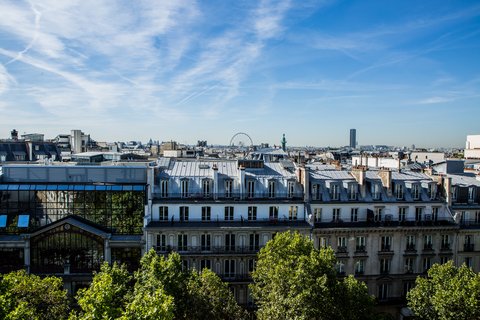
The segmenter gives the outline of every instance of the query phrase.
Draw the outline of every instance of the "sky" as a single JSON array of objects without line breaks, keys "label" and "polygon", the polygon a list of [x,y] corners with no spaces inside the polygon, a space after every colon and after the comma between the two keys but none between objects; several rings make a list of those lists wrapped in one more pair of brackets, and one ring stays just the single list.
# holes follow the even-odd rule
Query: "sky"
[{"label": "sky", "polygon": [[13,128],[22,133],[44,132],[46,139],[78,128],[98,141],[158,140],[194,144],[199,140],[207,140],[209,144],[228,144],[237,131],[247,133],[256,145],[263,142],[279,145],[283,133],[291,146],[348,146],[350,128],[356,128],[359,145],[386,145],[428,147],[464,147],[467,134],[480,134],[480,1],[396,0],[323,1],[253,0],[161,1],[45,0],[37,1],[1,0],[0,7],[0,138],[7,138]]}]

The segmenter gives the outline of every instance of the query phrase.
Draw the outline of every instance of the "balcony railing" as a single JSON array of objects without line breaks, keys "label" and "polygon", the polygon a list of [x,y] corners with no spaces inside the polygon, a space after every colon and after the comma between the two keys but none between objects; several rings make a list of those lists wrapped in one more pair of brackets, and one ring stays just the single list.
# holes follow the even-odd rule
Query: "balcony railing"
[{"label": "balcony railing", "polygon": [[167,199],[176,200],[180,199],[183,200],[197,200],[201,199],[205,200],[212,199],[230,200],[251,199],[261,199],[265,200],[272,199],[303,199],[303,192],[276,192],[274,195],[269,192],[260,192],[250,193],[246,192],[242,194],[237,192],[235,193],[224,192],[214,193],[192,192],[186,193],[164,193],[158,192],[153,194],[154,198],[169,200]]},{"label": "balcony railing", "polygon": [[408,243],[405,250],[408,251],[416,251],[416,247],[415,244],[413,244],[409,243],[409,245]]},{"label": "balcony railing", "polygon": [[464,244],[464,251],[466,252],[470,252],[474,251],[474,244],[472,243],[466,243],[468,244]]},{"label": "balcony railing", "polygon": [[186,254],[242,254],[255,254],[262,248],[258,245],[248,245],[246,246],[190,246],[156,246],[154,247],[157,252],[163,254],[168,253],[173,251]]},{"label": "balcony railing", "polygon": [[365,252],[366,250],[366,249],[365,245],[357,245],[355,251],[356,252],[360,252],[358,253],[362,252]]}]

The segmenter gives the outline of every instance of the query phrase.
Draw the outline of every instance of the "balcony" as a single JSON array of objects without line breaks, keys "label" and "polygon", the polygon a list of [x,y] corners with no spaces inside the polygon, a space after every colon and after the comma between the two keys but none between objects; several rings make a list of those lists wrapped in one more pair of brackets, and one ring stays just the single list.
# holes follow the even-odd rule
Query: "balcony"
[{"label": "balcony", "polygon": [[431,251],[435,250],[433,248],[433,244],[431,243],[427,243],[425,244],[424,245],[423,250],[426,251]]},{"label": "balcony", "polygon": [[247,192],[243,193],[235,192],[207,193],[200,192],[178,193],[153,193],[154,199],[162,199],[163,201],[174,200],[190,201],[201,200],[222,200],[227,201],[231,200],[233,201],[253,199],[260,200],[303,200],[303,192],[276,192],[275,194],[271,194],[271,193],[267,191],[265,192],[257,192],[253,194]]},{"label": "balcony", "polygon": [[464,244],[464,246],[463,251],[468,252],[473,252],[474,250],[474,244],[472,243],[468,243]]},{"label": "balcony", "polygon": [[442,244],[440,248],[440,250],[445,252],[446,251],[451,251],[451,248],[449,243],[444,243],[446,244]]},{"label": "balcony", "polygon": [[230,273],[227,273],[223,274],[217,274],[223,281],[232,282],[250,282],[253,280],[252,279],[250,274],[240,274]]},{"label": "balcony", "polygon": [[381,247],[380,251],[378,251],[378,255],[392,255],[394,254],[393,250],[392,250],[390,245],[386,245]]},{"label": "balcony", "polygon": [[247,246],[210,246],[210,248],[207,246],[154,246],[155,249],[158,254],[167,254],[174,251],[184,255],[203,255],[236,254],[234,255],[243,254],[255,254],[259,251],[261,247],[257,245]]}]

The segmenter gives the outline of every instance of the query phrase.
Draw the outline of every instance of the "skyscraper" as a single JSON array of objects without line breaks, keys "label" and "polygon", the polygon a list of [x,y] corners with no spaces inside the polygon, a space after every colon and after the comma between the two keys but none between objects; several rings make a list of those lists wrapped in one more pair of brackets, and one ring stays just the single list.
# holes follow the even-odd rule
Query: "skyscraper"
[{"label": "skyscraper", "polygon": [[349,146],[352,148],[356,148],[356,129],[350,129],[350,142]]}]

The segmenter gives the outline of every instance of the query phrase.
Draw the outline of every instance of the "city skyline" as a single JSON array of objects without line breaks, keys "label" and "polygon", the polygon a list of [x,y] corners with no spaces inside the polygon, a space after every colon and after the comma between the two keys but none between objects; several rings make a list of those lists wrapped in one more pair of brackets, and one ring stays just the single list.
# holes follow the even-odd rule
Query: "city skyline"
[{"label": "city skyline", "polygon": [[191,1],[179,3],[149,2],[124,3],[97,1],[66,2],[50,1],[7,1],[1,3],[0,42],[0,137],[7,138],[13,128],[22,133],[41,132],[49,139],[78,128],[99,141],[156,140],[195,144],[197,140],[207,140],[209,144],[227,144],[236,132],[247,132],[256,143],[267,142],[278,145],[284,132],[289,146],[346,146],[349,142],[349,129],[356,128],[358,145],[383,145],[430,147],[464,147],[466,135],[480,133],[475,115],[480,101],[480,64],[476,53],[480,45],[480,6],[472,1],[434,1],[390,3],[379,1],[308,1],[298,4],[290,1],[230,2],[217,1],[205,3]]}]

